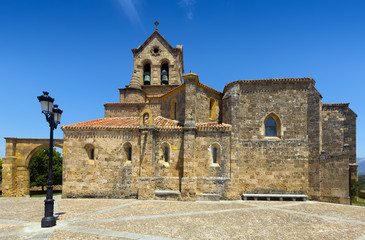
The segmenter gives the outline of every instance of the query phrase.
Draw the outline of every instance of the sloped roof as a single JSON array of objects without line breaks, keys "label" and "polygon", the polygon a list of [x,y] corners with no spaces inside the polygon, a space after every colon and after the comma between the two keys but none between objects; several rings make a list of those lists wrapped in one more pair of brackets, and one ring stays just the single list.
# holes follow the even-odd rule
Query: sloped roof
[{"label": "sloped roof", "polygon": [[82,122],[66,125],[61,127],[61,129],[113,129],[134,128],[138,128],[139,126],[139,118],[137,117],[131,117],[129,118],[101,118],[99,119]]},{"label": "sloped roof", "polygon": [[158,38],[168,49],[169,51],[174,52],[179,48],[173,48],[162,36],[158,31],[153,31],[155,32],[151,34],[150,37],[147,38],[144,43],[137,48],[136,49],[132,49],[133,54],[137,54],[141,52],[154,38]]},{"label": "sloped roof", "polygon": [[177,130],[182,129],[183,124],[176,120],[173,120],[169,119],[159,116],[154,119],[154,123],[155,127],[162,129],[175,129]]},{"label": "sloped roof", "polygon": [[199,131],[200,130],[231,130],[231,126],[230,124],[214,122],[208,122],[206,123],[197,123],[196,125]]},{"label": "sloped roof", "polygon": [[[88,129],[92,130],[101,129],[136,129],[140,127],[140,117],[131,117],[129,118],[102,118],[94,120],[88,121],[62,126],[61,129],[66,130],[71,130],[82,129],[86,130]],[[158,129],[173,130],[181,130],[184,124],[178,121],[166,118],[162,117],[163,116],[159,116],[154,119],[154,127]],[[232,125],[228,124],[215,122],[208,122],[206,123],[197,123],[196,126],[199,130],[230,130]]]}]

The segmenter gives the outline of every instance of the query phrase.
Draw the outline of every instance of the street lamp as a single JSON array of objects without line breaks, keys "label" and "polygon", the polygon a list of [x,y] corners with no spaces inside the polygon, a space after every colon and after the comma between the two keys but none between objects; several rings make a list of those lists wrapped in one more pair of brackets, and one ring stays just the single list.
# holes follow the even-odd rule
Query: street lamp
[{"label": "street lamp", "polygon": [[58,108],[58,105],[53,105],[54,99],[50,97],[48,92],[43,91],[43,95],[37,97],[41,105],[42,111],[45,115],[50,127],[50,146],[49,165],[48,180],[47,187],[47,191],[45,203],[45,215],[42,219],[41,226],[42,228],[56,226],[56,219],[53,214],[54,214],[54,206],[52,178],[53,156],[53,130],[57,128],[57,126],[60,122],[61,116],[63,111]]}]

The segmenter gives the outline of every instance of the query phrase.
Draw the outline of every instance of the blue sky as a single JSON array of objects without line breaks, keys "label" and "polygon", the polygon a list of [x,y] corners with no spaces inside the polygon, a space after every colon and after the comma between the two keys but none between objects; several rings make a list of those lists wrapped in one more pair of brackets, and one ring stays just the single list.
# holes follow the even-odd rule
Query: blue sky
[{"label": "blue sky", "polygon": [[[0,102],[0,157],[5,156],[5,142],[3,137],[36,138],[49,138],[49,129],[36,98],[46,89],[64,112],[61,125],[101,118],[104,114],[103,104],[107,102],[118,102],[118,89],[128,84],[132,75],[132,49],[143,43],[154,31],[156,19],[160,22],[159,31],[172,46],[184,45],[184,60],[185,72],[191,71],[198,74],[200,81],[220,91],[233,80],[296,77],[313,77],[316,81],[316,87],[323,96],[323,103],[350,102],[350,106],[357,114],[357,157],[365,157],[365,110],[364,106],[365,74],[365,1],[335,0],[298,1],[288,0],[223,1],[181,0],[174,1],[122,0],[1,0],[0,5],[0,78],[1,87]],[[62,130],[56,129],[54,137],[63,138]]]}]

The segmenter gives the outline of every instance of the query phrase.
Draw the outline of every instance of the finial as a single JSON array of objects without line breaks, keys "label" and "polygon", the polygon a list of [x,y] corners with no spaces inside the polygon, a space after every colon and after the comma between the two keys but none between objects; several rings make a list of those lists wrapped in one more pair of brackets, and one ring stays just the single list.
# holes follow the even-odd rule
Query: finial
[{"label": "finial", "polygon": [[158,31],[158,27],[159,23],[157,20],[154,24],[156,25],[156,27],[155,31]]},{"label": "finial", "polygon": [[189,73],[193,73],[191,71],[191,69]]}]

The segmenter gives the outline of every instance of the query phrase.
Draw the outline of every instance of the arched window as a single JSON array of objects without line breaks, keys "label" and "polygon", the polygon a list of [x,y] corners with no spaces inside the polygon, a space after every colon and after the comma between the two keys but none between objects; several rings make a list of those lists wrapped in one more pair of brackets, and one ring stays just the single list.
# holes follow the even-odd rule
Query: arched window
[{"label": "arched window", "polygon": [[132,161],[132,145],[128,142],[124,144],[125,157],[127,161]]},{"label": "arched window", "polygon": [[94,160],[95,158],[95,149],[93,145],[91,144],[86,144],[85,147],[84,147],[88,156],[89,161],[90,160]]},{"label": "arched window", "polygon": [[211,119],[215,119],[215,108],[216,102],[215,104],[215,99],[211,98],[210,97],[209,104],[209,118]]},{"label": "arched window", "polygon": [[167,63],[163,63],[165,64],[162,64],[161,69],[161,85],[168,85],[169,83],[169,67]]},{"label": "arched window", "polygon": [[178,119],[177,118],[177,101],[175,97],[172,101],[171,99],[171,107],[170,118],[174,120]]},{"label": "arched window", "polygon": [[217,164],[218,161],[217,156],[218,158],[217,153],[217,149],[218,151],[217,147],[213,147],[213,163],[216,164]]},{"label": "arched window", "polygon": [[147,113],[146,112],[143,116],[143,125],[149,125],[150,121],[149,118],[149,114]]},{"label": "arched window", "polygon": [[149,63],[148,63],[144,65],[144,70],[143,75],[144,85],[151,85],[151,67]]},{"label": "arched window", "polygon": [[221,149],[219,144],[217,143],[215,143],[210,146],[211,152],[211,163],[214,165],[219,165],[220,163],[220,149]]},{"label": "arched window", "polygon": [[164,146],[164,162],[169,162],[169,150],[168,146]]},{"label": "arched window", "polygon": [[278,125],[277,120],[276,122],[272,116],[271,116],[267,118],[265,122],[265,136],[270,137],[278,137]]},{"label": "arched window", "polygon": [[167,143],[163,143],[161,146],[161,157],[164,164],[165,164],[169,163],[170,159],[170,145]]}]

